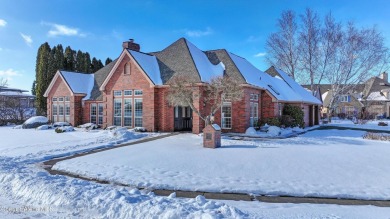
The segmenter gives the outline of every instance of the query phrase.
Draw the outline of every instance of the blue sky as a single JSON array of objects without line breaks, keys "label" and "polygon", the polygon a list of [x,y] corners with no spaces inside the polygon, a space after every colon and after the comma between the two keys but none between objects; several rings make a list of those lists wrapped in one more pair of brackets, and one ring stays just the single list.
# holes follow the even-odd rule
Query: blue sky
[{"label": "blue sky", "polygon": [[146,52],[158,51],[164,48],[181,37],[185,37],[199,48],[205,50],[224,48],[247,59],[260,69],[265,70],[269,67],[265,61],[265,43],[268,35],[276,30],[276,21],[283,10],[291,9],[301,14],[307,6],[324,15],[331,11],[337,20],[345,22],[351,20],[361,26],[369,26],[376,25],[386,38],[386,42],[390,47],[390,1],[385,0],[379,1],[312,0],[308,1],[299,0],[247,1],[220,0],[176,1],[139,1],[61,0],[1,0],[0,5],[0,78],[7,78],[9,86],[30,90],[35,76],[35,65],[37,49],[42,43],[47,42],[52,46],[61,43],[64,47],[69,45],[76,50],[86,51],[103,61],[108,57],[115,59],[121,53],[121,43],[127,39],[132,38],[141,45],[141,51]]}]

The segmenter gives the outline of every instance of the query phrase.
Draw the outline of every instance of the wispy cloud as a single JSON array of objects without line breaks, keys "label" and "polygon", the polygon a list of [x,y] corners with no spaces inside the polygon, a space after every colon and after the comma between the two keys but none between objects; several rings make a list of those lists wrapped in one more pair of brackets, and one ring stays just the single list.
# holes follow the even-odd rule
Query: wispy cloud
[{"label": "wispy cloud", "polygon": [[69,27],[65,25],[53,23],[43,22],[40,23],[43,25],[51,26],[51,28],[48,32],[48,36],[52,37],[61,36],[74,36],[85,37],[86,35],[85,33],[81,33],[79,29],[78,28],[70,27]]},{"label": "wispy cloud", "polygon": [[262,38],[263,37],[258,36],[254,36],[253,35],[249,36],[246,40],[246,42],[247,42],[251,43],[260,41]]},{"label": "wispy cloud", "polygon": [[263,57],[267,55],[267,53],[265,52],[261,52],[256,54],[255,53],[254,57]]},{"label": "wispy cloud", "polygon": [[20,33],[21,36],[25,42],[28,46],[31,46],[33,41],[31,36],[23,34],[24,33]]},{"label": "wispy cloud", "polygon": [[11,67],[10,69],[4,70],[0,70],[0,78],[3,78],[9,81],[10,81],[14,78],[13,77],[17,76],[21,76],[23,74],[21,74],[17,71],[12,69]]},{"label": "wispy cloud", "polygon": [[0,20],[0,27],[3,27],[7,25],[7,22],[5,20],[1,19]]},{"label": "wispy cloud", "polygon": [[190,37],[200,37],[210,35],[214,33],[214,31],[209,27],[208,27],[204,30],[187,30],[186,28],[185,33],[185,34]]}]

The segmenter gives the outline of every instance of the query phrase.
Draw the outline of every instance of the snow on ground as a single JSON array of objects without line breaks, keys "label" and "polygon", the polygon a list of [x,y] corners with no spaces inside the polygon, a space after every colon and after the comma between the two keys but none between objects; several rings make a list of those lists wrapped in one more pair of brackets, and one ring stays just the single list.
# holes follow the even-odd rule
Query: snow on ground
[{"label": "snow on ground", "polygon": [[[332,119],[331,123],[322,125],[325,126],[336,126],[350,128],[357,128],[366,129],[379,130],[390,131],[390,120],[385,119],[383,120],[371,120],[369,121],[365,124],[354,124],[351,120],[343,119],[345,120],[339,119]],[[383,122],[388,123],[389,126],[378,126],[379,121],[380,122]]]},{"label": "snow on ground", "polygon": [[341,130],[315,130],[294,138],[273,140],[243,141],[226,139],[222,139],[222,148],[216,149],[206,149],[202,147],[202,137],[191,134],[183,134],[159,140],[103,152],[57,163],[54,168],[90,177],[118,182],[143,187],[203,191],[252,193],[257,194],[307,196],[368,199],[390,199],[390,142],[368,140],[362,139],[363,131]]},{"label": "snow on ground", "polygon": [[311,218],[321,219],[389,219],[390,212],[390,208],[383,208],[372,206],[351,206],[311,204],[295,204],[287,203],[281,204],[269,203],[265,203],[254,201],[252,202],[223,200],[222,202],[235,207],[249,214],[255,218],[278,219],[313,219]]},{"label": "snow on ground", "polygon": [[110,147],[118,143],[133,141],[140,138],[152,136],[157,134],[134,133],[119,129],[115,131],[101,131],[103,130],[85,132],[79,131],[58,134],[51,130],[40,130],[12,129],[8,127],[0,127],[0,218],[150,218],[156,216],[160,218],[244,218],[248,216],[236,209],[223,204],[201,199],[182,199],[158,197],[151,193],[130,188],[126,188],[110,185],[102,185],[86,181],[58,175],[54,176],[49,174],[37,164],[56,156],[68,155],[95,148]]}]

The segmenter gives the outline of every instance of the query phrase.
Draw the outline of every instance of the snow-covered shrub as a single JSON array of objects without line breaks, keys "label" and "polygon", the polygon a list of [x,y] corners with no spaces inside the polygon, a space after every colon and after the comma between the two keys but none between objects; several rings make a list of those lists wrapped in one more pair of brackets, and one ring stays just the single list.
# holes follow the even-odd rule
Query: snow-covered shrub
[{"label": "snow-covered shrub", "polygon": [[83,128],[87,130],[91,130],[99,128],[97,127],[99,126],[93,123],[86,123],[84,124],[83,124],[77,127],[82,128]]},{"label": "snow-covered shrub", "polygon": [[300,107],[299,106],[289,105],[291,104],[286,104],[283,109],[283,115],[288,115],[292,117],[291,127],[295,126],[304,127],[304,113]]},{"label": "snow-covered shrub", "polygon": [[135,127],[134,130],[136,132],[147,132],[146,128],[142,127]]},{"label": "snow-covered shrub", "polygon": [[56,133],[70,132],[75,130],[74,129],[72,126],[63,126],[61,127],[57,127],[55,130]]},{"label": "snow-covered shrub", "polygon": [[58,127],[69,126],[70,126],[70,123],[66,122],[55,122],[53,125],[54,128]]},{"label": "snow-covered shrub", "polygon": [[386,122],[380,122],[379,121],[378,126],[388,126],[388,123]]},{"label": "snow-covered shrub", "polygon": [[44,125],[48,123],[48,119],[46,117],[42,116],[34,116],[25,121],[22,126],[23,129],[27,129],[36,128],[42,125]]},{"label": "snow-covered shrub", "polygon": [[11,129],[22,129],[22,125],[16,125],[18,126],[15,126]]},{"label": "snow-covered shrub", "polygon": [[390,141],[390,134],[379,133],[367,132],[367,133],[363,135],[363,139],[376,140],[386,141]]},{"label": "snow-covered shrub", "polygon": [[36,130],[47,130],[53,128],[51,125],[42,125],[38,127],[37,126]]},{"label": "snow-covered shrub", "polygon": [[250,127],[246,130],[245,134],[248,135],[256,135],[257,134],[256,130],[252,127]]},{"label": "snow-covered shrub", "polygon": [[294,127],[293,126],[292,131],[297,132],[302,132],[305,130],[299,127]]},{"label": "snow-covered shrub", "polygon": [[110,126],[105,129],[107,130],[114,130],[118,128],[117,126]]},{"label": "snow-covered shrub", "polygon": [[281,129],[279,127],[275,126],[270,126],[268,129],[267,133],[272,137],[273,136],[279,136],[281,133]]}]

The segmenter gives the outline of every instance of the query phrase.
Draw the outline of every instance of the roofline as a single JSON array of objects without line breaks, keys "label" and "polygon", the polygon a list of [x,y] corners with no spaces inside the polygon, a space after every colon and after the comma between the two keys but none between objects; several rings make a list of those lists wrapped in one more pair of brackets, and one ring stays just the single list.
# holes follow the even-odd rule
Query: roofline
[{"label": "roofline", "polygon": [[71,96],[75,95],[74,94],[73,90],[71,88],[66,80],[63,76],[60,70],[57,70],[56,74],[55,75],[51,81],[43,96],[45,97],[49,97],[48,96],[55,83],[59,76],[64,82],[65,82],[65,84],[70,91],[71,92]]},{"label": "roofline", "polygon": [[147,80],[154,86],[155,85],[154,83],[147,74],[144,70],[139,64],[136,60],[127,49],[123,49],[122,53],[121,54],[113,67],[110,72],[107,76],[102,84],[99,88],[100,91],[104,91],[107,84],[110,79],[113,75],[115,71],[118,67],[120,63],[123,59],[125,55],[127,55],[136,63],[137,67],[138,67],[142,70],[143,74],[144,74],[147,76]]},{"label": "roofline", "polygon": [[[183,39],[184,41],[187,49],[191,58],[192,62],[193,63],[196,70],[200,79],[201,82],[202,80],[202,78],[200,73],[198,67],[197,67],[192,54],[188,45],[188,40],[184,38]],[[199,48],[194,45],[194,46],[202,52],[203,52],[203,51],[199,49]]]}]

